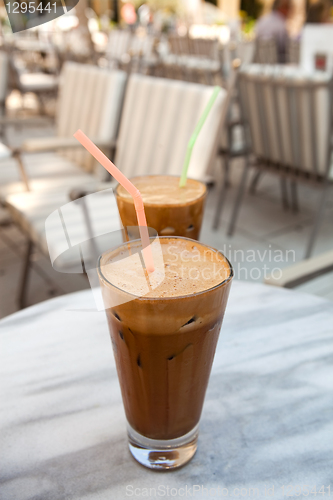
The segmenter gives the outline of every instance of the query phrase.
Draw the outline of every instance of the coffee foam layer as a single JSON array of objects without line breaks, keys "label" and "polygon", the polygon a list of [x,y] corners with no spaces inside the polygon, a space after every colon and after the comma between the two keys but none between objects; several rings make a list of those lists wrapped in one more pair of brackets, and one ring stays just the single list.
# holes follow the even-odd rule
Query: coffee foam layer
[{"label": "coffee foam layer", "polygon": [[[156,176],[144,176],[131,178],[130,180],[141,193],[144,204],[149,205],[185,205],[202,197],[206,191],[206,186],[201,182],[191,179],[187,179],[186,186],[182,188],[179,187],[179,177],[158,175]],[[120,184],[117,188],[117,194],[123,199],[132,203],[132,197]]]},{"label": "coffee foam layer", "polygon": [[[160,238],[163,261],[160,260],[155,272],[148,277],[142,266],[142,261],[139,257],[140,243],[131,244],[131,256],[126,245],[112,252],[104,254],[101,263],[101,270],[105,279],[118,288],[133,295],[156,298],[180,297],[209,290],[227,279],[230,274],[230,266],[222,254],[193,240],[173,238]],[[158,247],[153,245],[152,250],[156,257]]]}]

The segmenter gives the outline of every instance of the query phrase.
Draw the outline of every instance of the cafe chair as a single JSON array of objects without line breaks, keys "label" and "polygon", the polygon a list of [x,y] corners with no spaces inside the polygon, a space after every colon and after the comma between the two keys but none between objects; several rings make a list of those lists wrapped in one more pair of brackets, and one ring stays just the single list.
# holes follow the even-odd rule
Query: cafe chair
[{"label": "cafe chair", "polygon": [[221,53],[222,59],[222,70],[223,76],[226,82],[228,82],[233,73],[233,62],[237,60],[241,61],[241,64],[252,64],[254,59],[255,51],[255,40],[232,40],[227,44],[225,44]]},{"label": "cafe chair", "polygon": [[238,88],[241,112],[245,125],[245,135],[250,152],[246,157],[245,166],[232,212],[228,232],[229,236],[233,234],[246,185],[249,170],[252,165],[263,172],[268,172],[277,176],[286,191],[286,181],[291,181],[292,193],[292,202],[294,206],[298,205],[296,186],[302,182],[319,189],[320,195],[317,211],[305,254],[306,259],[311,256],[319,229],[328,191],[333,179],[332,158],[333,81],[330,73],[321,72],[309,73],[297,67],[277,65],[278,66],[250,65],[240,69],[238,77]]},{"label": "cafe chair", "polygon": [[222,63],[220,59],[218,40],[214,39],[209,39],[191,38],[187,36],[170,35],[168,40],[170,52],[164,55],[161,61],[166,76],[171,78],[175,77],[189,81],[202,82],[212,84],[217,80],[222,80]]},{"label": "cafe chair", "polygon": [[170,34],[168,38],[169,48],[170,46],[170,51],[172,54],[179,55],[190,54],[190,38],[187,36],[182,36],[175,34]]},{"label": "cafe chair", "polygon": [[153,75],[156,67],[158,63],[158,58],[154,51],[155,51],[156,37],[147,33],[142,35],[133,35],[131,39],[130,45],[128,51],[130,58],[128,72],[136,72],[151,75]]},{"label": "cafe chair", "polygon": [[230,185],[230,172],[233,159],[247,156],[248,150],[248,145],[245,139],[244,130],[244,124],[240,114],[239,103],[239,99],[236,86],[238,72],[241,65],[241,60],[237,58],[232,61],[229,88],[230,99],[225,121],[220,138],[218,157],[221,163],[222,171],[222,179],[217,198],[217,204],[212,226],[212,230],[217,230],[219,226],[222,211],[227,194],[227,190]]},{"label": "cafe chair", "polygon": [[128,52],[129,51],[132,38],[132,33],[128,30],[113,29],[110,33],[106,51],[106,56],[108,63],[110,69],[116,69],[122,67],[123,64],[128,64],[130,61],[130,56]]},{"label": "cafe chair", "polygon": [[[87,183],[96,181],[94,174],[98,174],[98,167],[89,154],[87,154],[73,137],[73,134],[79,127],[92,137],[106,153],[110,155],[110,149],[114,144],[118,130],[120,113],[126,82],[126,73],[119,71],[104,70],[93,66],[69,62],[64,65],[61,75],[59,96],[57,103],[56,136],[26,139],[21,146],[13,149],[13,155],[16,161],[10,160],[0,165],[0,200],[4,200],[8,195],[33,191],[48,190],[63,186],[76,186],[81,183]],[[23,127],[44,123],[34,119],[16,119],[4,119],[5,125],[15,124]]]},{"label": "cafe chair", "polygon": [[45,103],[47,99],[57,96],[59,81],[59,76],[41,72],[33,72],[23,71],[17,64],[14,51],[10,50],[8,56],[9,64],[9,80],[11,89],[14,89],[19,91],[22,97],[28,93],[33,93],[37,97],[41,114],[45,114]]},{"label": "cafe chair", "polygon": [[255,43],[255,50],[253,62],[260,64],[278,64],[278,56],[277,45],[275,39],[271,38],[268,39],[256,38]]},{"label": "cafe chair", "polygon": [[222,172],[222,179],[217,198],[217,204],[213,220],[212,229],[217,230],[219,226],[223,208],[227,195],[227,191],[230,185],[230,173],[233,160],[245,157],[248,153],[249,147],[245,140],[244,133],[244,125],[238,114],[238,104],[236,100],[233,101],[229,109],[226,122],[221,135],[221,139],[219,147],[219,153],[218,157],[221,162]]},{"label": "cafe chair", "polygon": [[[126,176],[150,174],[161,174],[180,175],[185,157],[188,142],[194,130],[195,126],[213,91],[213,87],[199,84],[133,74],[130,78],[127,86],[116,149],[115,163]],[[189,176],[202,181],[209,182],[214,178],[213,166],[219,139],[219,133],[223,108],[227,92],[222,88],[195,144],[189,168]]]},{"label": "cafe chair", "polygon": [[287,45],[287,62],[290,64],[299,65],[300,63],[300,39],[298,38],[289,38]]}]

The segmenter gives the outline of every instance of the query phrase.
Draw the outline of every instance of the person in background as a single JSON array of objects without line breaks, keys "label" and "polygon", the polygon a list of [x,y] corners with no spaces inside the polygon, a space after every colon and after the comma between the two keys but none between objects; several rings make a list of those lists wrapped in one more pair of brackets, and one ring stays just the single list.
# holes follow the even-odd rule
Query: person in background
[{"label": "person in background", "polygon": [[288,34],[286,22],[291,12],[291,0],[274,0],[271,12],[260,18],[256,25],[255,31],[257,38],[268,39],[275,39],[277,46],[279,63],[283,63],[286,62],[286,55],[288,39]]},{"label": "person in background", "polygon": [[306,23],[329,23],[331,16],[331,5],[329,0],[320,0],[316,2],[309,5],[307,13]]}]

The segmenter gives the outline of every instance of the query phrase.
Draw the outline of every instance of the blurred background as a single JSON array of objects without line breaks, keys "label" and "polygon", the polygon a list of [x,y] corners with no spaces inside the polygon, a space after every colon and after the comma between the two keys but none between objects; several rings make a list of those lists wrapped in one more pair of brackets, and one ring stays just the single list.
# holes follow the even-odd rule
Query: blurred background
[{"label": "blurred background", "polygon": [[[128,75],[137,74],[208,86],[218,85],[229,91],[235,68],[232,62],[237,59],[244,69],[254,64],[273,77],[276,71],[288,71],[292,78],[304,78],[309,89],[309,81],[319,81],[331,97],[331,75],[333,70],[333,6],[331,0],[79,0],[77,5],[62,16],[37,27],[29,28],[29,13],[22,13],[22,26],[26,29],[13,35],[3,2],[0,2],[0,93],[2,150],[0,149],[0,318],[18,310],[22,306],[34,304],[51,297],[87,288],[89,285],[84,276],[55,273],[32,220],[29,202],[11,198],[27,190],[27,175],[40,180],[50,178],[54,158],[41,140],[59,135],[59,121],[70,122],[72,95],[65,106],[59,86],[65,74],[64,69],[69,62],[108,71],[123,71]],[[287,182],[282,179],[280,165],[284,163],[265,150],[265,171],[258,171],[254,165],[249,185],[242,194],[242,206],[236,226],[230,229],[239,208],[243,165],[251,155],[261,159],[254,141],[245,137],[245,117],[239,112],[239,97],[235,88],[227,120],[219,132],[219,154],[214,168],[201,178],[210,188],[200,240],[224,251],[235,265],[236,278],[261,282],[269,280],[269,274],[277,265],[267,251],[282,252],[278,267],[288,269],[296,264],[301,266],[295,276],[291,271],[293,285],[306,292],[321,295],[333,301],[333,192],[328,189],[331,177],[318,171],[313,179],[308,172],[305,176],[310,183],[303,183],[298,161],[295,177],[290,177],[293,166],[288,164]],[[320,137],[332,135],[331,123],[321,114],[320,99],[315,97],[314,114],[299,115],[306,107],[305,101],[294,112],[298,121],[293,129],[293,114],[288,123],[294,131],[298,123],[314,123],[321,132],[308,130],[313,149],[299,154],[315,162],[316,151],[324,147]],[[309,147],[304,134],[295,148]],[[236,251],[243,252],[242,261],[237,262]],[[272,112],[269,119],[272,124],[278,118]],[[311,267],[311,280],[303,279]],[[308,238],[314,236],[309,253]],[[304,256],[318,259],[309,263]],[[315,234],[312,233],[313,221],[316,220]],[[249,251],[256,252],[252,262]]]}]

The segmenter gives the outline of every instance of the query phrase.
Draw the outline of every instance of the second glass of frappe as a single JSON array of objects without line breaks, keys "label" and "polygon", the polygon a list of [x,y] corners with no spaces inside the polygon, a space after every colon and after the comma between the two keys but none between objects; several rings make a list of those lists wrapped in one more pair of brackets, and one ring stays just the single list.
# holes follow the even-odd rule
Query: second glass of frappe
[{"label": "second glass of frappe", "polygon": [[[182,236],[197,240],[199,239],[202,222],[207,191],[206,185],[198,180],[187,179],[185,187],[179,187],[180,176],[167,175],[144,175],[131,178],[130,180],[141,193],[144,204],[146,217],[148,226],[156,230],[159,236]],[[119,184],[116,190],[117,203],[121,220],[124,227],[134,226],[137,225],[137,219],[133,199],[129,193]]]}]

